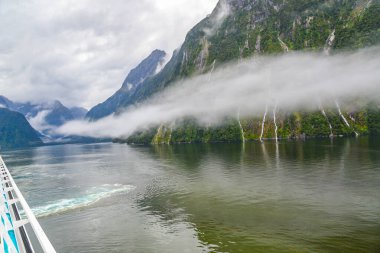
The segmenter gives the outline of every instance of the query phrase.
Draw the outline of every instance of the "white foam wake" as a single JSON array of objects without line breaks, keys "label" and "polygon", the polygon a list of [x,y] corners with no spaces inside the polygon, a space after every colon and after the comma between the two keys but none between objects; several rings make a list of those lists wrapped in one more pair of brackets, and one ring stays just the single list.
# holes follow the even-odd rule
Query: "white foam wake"
[{"label": "white foam wake", "polygon": [[117,194],[128,192],[136,188],[130,185],[124,185],[116,184],[114,185],[103,185],[99,187],[94,187],[88,190],[86,195],[80,196],[75,198],[63,199],[58,200],[53,202],[50,202],[45,205],[36,207],[32,209],[36,217],[43,217],[68,211],[88,206],[93,204],[101,200]]}]

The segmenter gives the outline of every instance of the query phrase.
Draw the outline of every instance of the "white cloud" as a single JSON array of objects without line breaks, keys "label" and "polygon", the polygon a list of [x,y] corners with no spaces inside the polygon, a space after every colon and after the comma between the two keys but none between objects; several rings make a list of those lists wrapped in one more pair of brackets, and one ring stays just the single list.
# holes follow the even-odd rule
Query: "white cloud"
[{"label": "white cloud", "polygon": [[57,131],[62,134],[72,134],[99,137],[114,137],[127,136],[138,130],[165,123],[171,123],[186,116],[195,117],[200,123],[209,124],[217,124],[227,116],[237,117],[239,111],[241,117],[263,114],[267,106],[271,110],[276,106],[282,112],[298,110],[317,110],[320,103],[326,108],[330,107],[337,112],[335,101],[346,102],[358,101],[358,98],[367,98],[363,101],[373,100],[380,103],[380,73],[377,69],[380,65],[380,47],[362,50],[353,53],[330,56],[306,53],[293,53],[281,56],[252,59],[224,67],[213,72],[211,77],[207,74],[178,83],[135,108],[130,108],[120,116],[110,116],[95,122],[76,121],[68,123]]},{"label": "white cloud", "polygon": [[52,126],[48,125],[48,123],[46,121],[46,116],[52,111],[50,110],[43,110],[39,112],[38,113],[38,114],[33,117],[29,116],[27,116],[27,118],[31,126],[38,131],[42,132],[41,133],[47,130],[52,128]]},{"label": "white cloud", "polygon": [[21,101],[32,100],[36,101],[58,99],[69,105],[78,105],[90,107],[104,100],[119,88],[127,73],[152,51],[156,48],[166,50],[169,54],[182,43],[188,30],[213,10],[218,0],[157,0],[153,1],[145,0],[134,1],[130,0],[114,0],[102,1],[84,0],[80,1],[72,0],[36,0],[24,1],[20,0],[6,1],[0,0],[0,32],[2,36],[0,43],[0,94],[7,96],[12,99]]}]

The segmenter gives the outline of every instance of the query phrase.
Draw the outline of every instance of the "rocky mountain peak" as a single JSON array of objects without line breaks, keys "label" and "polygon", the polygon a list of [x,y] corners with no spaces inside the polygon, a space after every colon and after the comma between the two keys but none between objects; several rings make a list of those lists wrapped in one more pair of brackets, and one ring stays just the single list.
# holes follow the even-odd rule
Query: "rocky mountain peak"
[{"label": "rocky mountain peak", "polygon": [[121,88],[113,95],[104,102],[99,104],[94,107],[87,113],[86,117],[91,120],[96,120],[104,117],[116,112],[122,102],[128,100],[129,98],[135,91],[141,83],[152,77],[162,68],[165,61],[166,53],[165,51],[156,49],[157,50],[152,51],[149,56],[144,59],[134,68],[130,71],[123,83]]},{"label": "rocky mountain peak", "polygon": [[147,78],[155,74],[157,69],[160,65],[161,64],[163,64],[166,54],[166,52],[161,50],[155,49],[155,50],[151,52],[151,54],[140,63],[133,69],[131,70],[123,83],[122,88],[125,89],[129,89],[141,83]]}]

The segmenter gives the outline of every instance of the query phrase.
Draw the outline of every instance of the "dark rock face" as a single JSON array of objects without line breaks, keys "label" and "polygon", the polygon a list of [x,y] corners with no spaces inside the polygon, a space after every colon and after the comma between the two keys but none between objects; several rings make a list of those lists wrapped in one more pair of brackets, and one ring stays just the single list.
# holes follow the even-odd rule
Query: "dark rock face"
[{"label": "dark rock face", "polygon": [[2,148],[14,148],[36,146],[43,144],[41,140],[38,136],[37,131],[33,129],[26,119],[21,113],[12,111],[4,108],[0,108],[0,144]]},{"label": "dark rock face", "polygon": [[130,85],[135,86],[143,82],[146,78],[151,76],[154,75],[157,68],[162,62],[163,61],[166,54],[164,51],[156,49],[136,67],[130,71],[130,72],[123,83],[122,88],[123,89],[130,89]]},{"label": "dark rock face", "polygon": [[116,112],[120,109],[123,102],[129,99],[129,98],[135,91],[137,87],[147,79],[154,75],[157,69],[164,61],[166,54],[164,51],[158,50],[154,50],[151,54],[140,63],[136,68],[132,69],[128,75],[123,83],[122,87],[112,96],[102,103],[97,105],[93,108],[87,113],[86,117],[91,120],[96,120],[109,115]]}]

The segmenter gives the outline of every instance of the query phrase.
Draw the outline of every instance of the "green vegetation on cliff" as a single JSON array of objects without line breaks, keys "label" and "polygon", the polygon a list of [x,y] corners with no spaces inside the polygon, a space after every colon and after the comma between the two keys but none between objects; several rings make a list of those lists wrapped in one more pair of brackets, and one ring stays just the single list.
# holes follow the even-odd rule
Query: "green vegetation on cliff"
[{"label": "green vegetation on cliff", "polygon": [[374,104],[370,104],[368,107],[367,113],[368,129],[369,133],[372,135],[380,135],[380,108],[379,106]]},{"label": "green vegetation on cliff", "polygon": [[[379,44],[380,40],[380,2],[367,0],[344,0],[340,1],[300,0],[258,0],[221,0],[213,12],[192,29],[187,35],[185,42],[162,71],[142,84],[128,101],[123,102],[124,107],[140,102],[171,85],[175,80],[207,72],[227,62],[259,55],[280,54],[295,50],[322,52],[329,54],[342,50],[351,50]],[[263,125],[263,115],[255,115],[241,119],[229,119],[220,127],[206,127],[198,124],[193,120],[184,120],[180,125],[169,122],[152,130],[140,132],[128,138],[126,142],[144,143],[208,142],[254,140],[275,137],[277,127],[277,137],[283,138],[323,137],[333,136],[351,136],[357,134],[375,134],[380,132],[378,109],[375,105],[367,110],[365,102],[356,106],[342,105],[340,114],[338,108],[332,107],[323,112],[316,106],[314,111],[304,111],[284,113],[278,108],[277,123],[273,122],[273,115],[268,115]],[[229,13],[220,19],[223,13]]]}]

